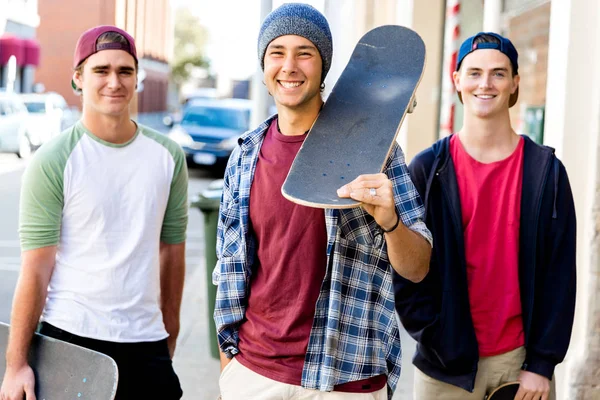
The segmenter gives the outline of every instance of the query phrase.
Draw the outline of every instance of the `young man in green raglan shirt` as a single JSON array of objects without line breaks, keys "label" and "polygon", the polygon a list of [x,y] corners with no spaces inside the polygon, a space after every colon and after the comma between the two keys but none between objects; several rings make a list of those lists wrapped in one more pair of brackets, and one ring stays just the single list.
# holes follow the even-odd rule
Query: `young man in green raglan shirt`
[{"label": "young man in green raglan shirt", "polygon": [[181,399],[182,391],[171,362],[179,329],[179,315],[185,268],[185,234],[187,223],[187,171],[184,154],[177,144],[159,133],[138,125],[130,119],[129,106],[135,93],[138,64],[134,39],[117,27],[99,26],[83,33],[76,46],[72,87],[83,95],[83,115],[78,123],[38,150],[24,174],[22,186],[20,212],[20,236],[22,251],[21,274],[16,288],[11,319],[11,331],[6,360],[7,366],[0,394],[0,398],[8,400],[34,399],[35,376],[27,362],[27,354],[34,331],[41,319],[41,333],[105,353],[115,360],[119,369],[118,399],[148,398]]}]

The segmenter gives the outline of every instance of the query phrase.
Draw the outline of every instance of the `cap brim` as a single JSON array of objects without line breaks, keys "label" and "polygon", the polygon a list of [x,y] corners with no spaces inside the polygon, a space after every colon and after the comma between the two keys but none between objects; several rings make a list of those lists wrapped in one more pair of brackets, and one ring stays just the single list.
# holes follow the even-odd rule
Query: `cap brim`
[{"label": "cap brim", "polygon": [[[519,92],[519,88],[517,87],[516,91],[510,96],[509,101],[509,108],[513,107],[516,103],[518,99]],[[458,97],[461,103],[463,103],[461,92],[457,92]]]}]

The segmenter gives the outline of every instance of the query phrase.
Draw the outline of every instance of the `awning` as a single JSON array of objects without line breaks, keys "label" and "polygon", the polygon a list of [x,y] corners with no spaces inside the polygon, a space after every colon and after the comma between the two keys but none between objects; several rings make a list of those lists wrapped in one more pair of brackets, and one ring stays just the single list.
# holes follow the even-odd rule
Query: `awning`
[{"label": "awning", "polygon": [[14,55],[17,60],[17,65],[20,66],[24,65],[25,50],[22,39],[15,36],[9,35],[4,35],[0,37],[0,65],[4,65],[8,64],[9,58]]},{"label": "awning", "polygon": [[22,41],[24,49],[24,60],[23,65],[38,66],[40,59],[40,46],[37,40],[33,39],[24,39]]}]

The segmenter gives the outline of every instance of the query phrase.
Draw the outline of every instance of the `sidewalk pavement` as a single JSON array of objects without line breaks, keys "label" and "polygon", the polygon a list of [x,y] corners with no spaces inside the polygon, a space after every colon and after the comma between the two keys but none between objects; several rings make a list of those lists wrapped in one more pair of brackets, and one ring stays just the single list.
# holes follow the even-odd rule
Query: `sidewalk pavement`
[{"label": "sidewalk pavement", "polygon": [[[216,400],[219,394],[218,382],[220,367],[220,361],[211,357],[209,346],[209,329],[207,325],[209,311],[208,313],[206,282],[206,266],[203,260],[186,282],[183,295],[181,315],[181,329],[174,361],[174,367],[180,379],[184,394],[183,400]],[[403,359],[402,374],[393,399],[398,400],[412,400],[413,366],[411,362],[415,347],[415,343],[403,329],[401,335],[403,351]]]}]

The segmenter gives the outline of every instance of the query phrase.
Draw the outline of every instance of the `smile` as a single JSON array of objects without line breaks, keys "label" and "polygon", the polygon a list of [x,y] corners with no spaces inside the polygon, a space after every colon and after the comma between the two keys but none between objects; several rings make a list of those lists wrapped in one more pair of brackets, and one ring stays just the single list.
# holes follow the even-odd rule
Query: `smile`
[{"label": "smile", "polygon": [[474,96],[480,99],[485,99],[483,100],[491,99],[497,97],[494,95],[476,95]]},{"label": "smile", "polygon": [[298,87],[303,83],[301,82],[295,81],[297,82],[282,81],[279,81],[280,84],[285,88],[289,88],[289,89]]}]

